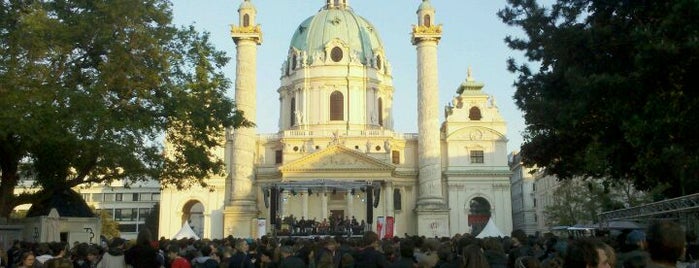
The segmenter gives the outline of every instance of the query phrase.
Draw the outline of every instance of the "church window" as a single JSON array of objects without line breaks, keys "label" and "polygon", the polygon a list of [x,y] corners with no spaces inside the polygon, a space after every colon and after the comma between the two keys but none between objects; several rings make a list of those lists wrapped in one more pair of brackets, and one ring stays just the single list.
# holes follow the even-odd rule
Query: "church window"
[{"label": "church window", "polygon": [[378,124],[381,126],[383,126],[383,105],[382,100],[380,97],[378,100]]},{"label": "church window", "polygon": [[297,60],[297,55],[294,53],[292,57],[292,70],[298,69],[297,68],[297,64],[298,58]]},{"label": "church window", "polygon": [[392,152],[392,163],[395,164],[400,164],[400,151],[395,150],[393,151]]},{"label": "church window", "polygon": [[283,154],[282,150],[276,150],[275,153],[275,164],[281,164],[283,159]]},{"label": "church window", "polygon": [[377,69],[382,69],[382,60],[380,54],[378,57],[377,55],[376,62]]},{"label": "church window", "polygon": [[335,91],[331,94],[330,99],[330,120],[344,120],[344,98],[342,93],[338,91]]},{"label": "church window", "polygon": [[478,107],[474,106],[475,107],[470,108],[469,113],[469,118],[470,120],[474,120],[476,121],[481,120],[482,117],[480,109]]},{"label": "church window", "polygon": [[250,25],[250,19],[249,14],[244,14],[243,17],[243,26],[245,27],[249,27]]},{"label": "church window", "polygon": [[474,164],[480,164],[484,163],[484,152],[481,150],[472,150],[471,152],[470,150],[470,155],[471,163]]},{"label": "church window", "polygon": [[424,18],[424,26],[429,27],[431,26],[431,19],[430,15],[425,15]]},{"label": "church window", "polygon": [[334,47],[331,51],[331,59],[335,62],[340,62],[343,58],[343,50],[339,47]]},{"label": "church window", "polygon": [[295,98],[291,98],[290,109],[290,126],[292,126],[296,124],[296,111]]}]

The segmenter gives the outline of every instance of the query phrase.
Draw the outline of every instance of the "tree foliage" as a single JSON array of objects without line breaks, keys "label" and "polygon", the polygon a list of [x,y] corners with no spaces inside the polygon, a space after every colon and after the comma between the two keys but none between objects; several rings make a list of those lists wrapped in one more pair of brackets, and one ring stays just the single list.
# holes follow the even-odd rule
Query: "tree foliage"
[{"label": "tree foliage", "polygon": [[532,0],[508,0],[508,6],[499,12],[499,16],[508,25],[520,27],[527,36],[519,38],[510,36],[505,40],[511,48],[522,52],[535,67],[510,60],[509,69],[517,74],[515,99],[518,106],[524,113],[526,124],[522,152],[524,164],[542,166],[547,172],[565,180],[577,176],[631,180],[641,189],[650,189],[663,184],[676,186],[665,189],[665,195],[671,197],[699,191],[699,138],[696,134],[699,130],[699,96],[697,77],[693,70],[699,69],[699,2],[692,0],[660,1],[652,0],[625,1],[603,0],[558,0],[548,8]]},{"label": "tree foliage", "polygon": [[116,237],[120,237],[119,224],[118,222],[113,219],[111,215],[104,210],[100,210],[99,214],[101,221],[101,234],[109,239]]},{"label": "tree foliage", "polygon": [[[41,187],[50,191],[68,188],[87,183],[107,183],[118,180],[129,182],[159,178],[164,185],[188,186],[194,183],[205,184],[205,178],[223,173],[223,162],[214,156],[211,149],[222,145],[222,136],[226,128],[252,125],[235,109],[233,101],[225,95],[230,83],[220,69],[230,60],[224,53],[215,49],[208,40],[208,35],[199,33],[192,27],[178,28],[172,25],[171,7],[167,0],[82,1],[72,0],[38,1],[33,0],[0,1],[0,129],[0,165],[2,176],[0,183],[0,215],[7,216],[16,204],[28,203],[36,197],[30,194],[13,196],[13,190],[21,178],[34,178]],[[163,136],[171,143],[166,152],[162,145]]]},{"label": "tree foliage", "polygon": [[553,226],[557,225],[572,226],[578,224],[590,224],[599,222],[599,213],[606,211],[610,211],[638,205],[652,201],[654,192],[639,192],[632,188],[630,183],[620,184],[612,184],[607,181],[600,179],[576,179],[562,181],[554,192],[551,204],[543,209],[549,224]]}]

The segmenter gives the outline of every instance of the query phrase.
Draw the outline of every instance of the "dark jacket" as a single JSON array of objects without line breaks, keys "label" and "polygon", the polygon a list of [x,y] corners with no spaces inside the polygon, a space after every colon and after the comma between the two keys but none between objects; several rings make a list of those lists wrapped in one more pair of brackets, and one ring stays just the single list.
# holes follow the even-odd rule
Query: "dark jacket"
[{"label": "dark jacket", "polygon": [[485,250],[484,254],[491,268],[507,268],[508,260],[507,256],[504,253],[496,251],[490,250]]},{"label": "dark jacket", "polygon": [[363,268],[381,268],[388,267],[388,263],[384,255],[374,249],[373,247],[369,246],[357,253],[355,260],[355,266]]},{"label": "dark jacket", "polygon": [[300,268],[307,267],[301,258],[300,258],[296,256],[288,256],[282,260],[279,266],[279,268]]},{"label": "dark jacket", "polygon": [[158,254],[155,248],[148,245],[135,245],[125,252],[125,259],[126,263],[132,265],[133,268],[156,268],[162,266],[158,261]]},{"label": "dark jacket", "polygon": [[400,258],[389,266],[387,267],[394,268],[415,268],[415,262],[410,258]]},{"label": "dark jacket", "polygon": [[249,256],[247,254],[240,252],[235,252],[237,253],[230,257],[229,264],[228,268],[252,268],[254,267]]}]

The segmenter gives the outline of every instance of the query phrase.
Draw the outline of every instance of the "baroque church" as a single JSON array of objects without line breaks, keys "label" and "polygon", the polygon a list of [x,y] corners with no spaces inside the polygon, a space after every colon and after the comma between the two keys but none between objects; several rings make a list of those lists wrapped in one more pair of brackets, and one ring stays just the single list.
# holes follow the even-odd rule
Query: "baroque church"
[{"label": "baroque church", "polygon": [[[318,220],[353,217],[368,222],[366,229],[377,231],[377,219],[393,218],[393,233],[430,236],[452,236],[458,233],[478,233],[490,219],[502,231],[509,234],[512,229],[512,216],[507,149],[506,125],[492,96],[482,91],[484,84],[473,80],[470,69],[463,83],[454,82],[455,96],[442,110],[439,105],[437,52],[443,31],[430,0],[423,0],[417,10],[417,23],[412,26],[411,41],[416,48],[417,66],[418,133],[398,133],[393,131],[394,88],[390,62],[376,27],[351,9],[349,0],[326,0],[321,9],[297,27],[290,42],[287,57],[282,62],[279,89],[279,129],[277,133],[259,134],[254,127],[231,130],[225,133],[225,146],[215,152],[227,163],[227,176],[208,179],[210,188],[194,188],[183,191],[165,188],[161,192],[159,236],[173,237],[186,222],[203,238],[256,237],[272,230],[271,223],[277,218],[292,217]],[[255,23],[257,11],[251,0],[243,0],[238,10],[240,23],[231,27],[231,35],[236,47],[235,101],[248,120],[256,122],[257,46],[262,44],[263,28]],[[443,111],[444,121],[439,123]]]}]

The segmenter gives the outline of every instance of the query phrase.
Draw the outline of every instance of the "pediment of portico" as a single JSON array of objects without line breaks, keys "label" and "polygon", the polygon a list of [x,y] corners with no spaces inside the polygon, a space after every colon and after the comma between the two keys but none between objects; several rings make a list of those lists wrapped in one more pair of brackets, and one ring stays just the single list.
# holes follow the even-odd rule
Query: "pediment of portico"
[{"label": "pediment of portico", "polygon": [[344,174],[361,173],[365,175],[372,174],[378,175],[382,174],[390,176],[396,167],[393,165],[368,156],[363,153],[348,148],[341,145],[333,145],[325,149],[311,154],[279,167],[279,171],[285,176],[292,174],[307,173],[311,173],[315,176],[322,174]]}]

